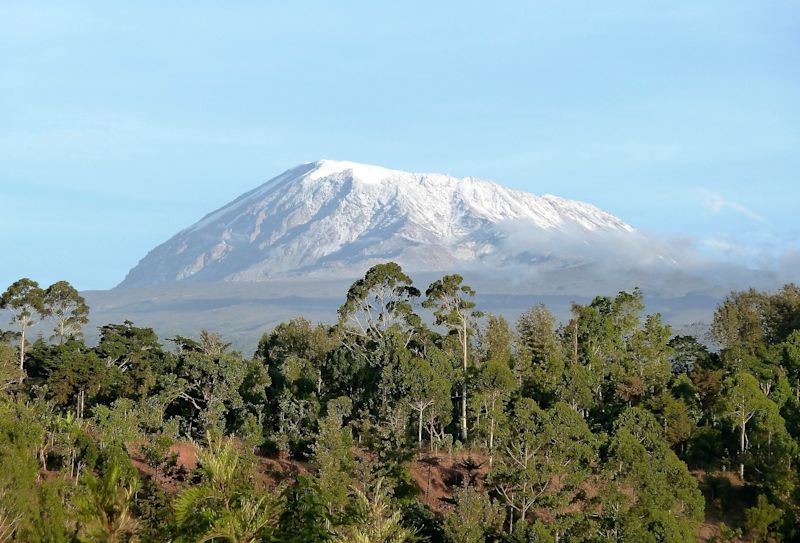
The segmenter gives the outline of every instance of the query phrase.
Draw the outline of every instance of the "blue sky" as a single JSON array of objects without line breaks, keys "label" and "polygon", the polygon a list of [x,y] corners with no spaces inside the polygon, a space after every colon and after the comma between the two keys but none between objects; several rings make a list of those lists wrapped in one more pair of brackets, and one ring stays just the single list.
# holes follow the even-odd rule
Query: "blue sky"
[{"label": "blue sky", "polygon": [[64,277],[83,289],[112,287],[151,248],[215,208],[291,166],[320,158],[347,159],[402,169],[479,176],[536,193],[550,193],[592,202],[647,232],[690,238],[700,249],[757,267],[777,266],[780,257],[800,247],[800,7],[793,1],[574,2],[570,1],[452,2],[17,2],[0,3],[0,228],[4,233],[0,284],[28,275],[45,284]]}]

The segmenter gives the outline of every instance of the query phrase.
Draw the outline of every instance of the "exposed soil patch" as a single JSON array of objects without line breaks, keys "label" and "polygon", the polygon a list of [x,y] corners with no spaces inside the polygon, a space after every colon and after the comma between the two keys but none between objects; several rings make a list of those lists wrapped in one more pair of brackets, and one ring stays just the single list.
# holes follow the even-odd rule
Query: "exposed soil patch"
[{"label": "exposed soil patch", "polygon": [[411,474],[419,490],[419,500],[439,512],[446,510],[452,503],[453,491],[467,482],[479,488],[483,488],[485,477],[489,470],[488,458],[484,455],[465,452],[451,454],[443,453],[422,453],[410,466]]},{"label": "exposed soil patch", "polygon": [[[442,514],[452,507],[454,491],[466,483],[483,490],[486,477],[490,470],[488,457],[480,453],[464,451],[452,454],[421,452],[410,464],[411,476],[418,489],[418,500]],[[706,518],[698,529],[697,536],[698,541],[708,541],[721,535],[719,525],[723,522],[730,526],[737,526],[744,517],[744,511],[748,502],[747,488],[734,472],[716,472],[710,473],[698,470],[691,473],[697,478],[706,499]],[[169,459],[156,469],[146,463],[143,458],[133,455],[132,462],[141,475],[153,478],[167,493],[174,494],[182,489],[188,477],[198,466],[197,450],[192,442],[178,442],[171,446],[167,455]],[[275,455],[268,456],[256,455],[254,459],[257,483],[271,489],[302,476],[313,476],[314,469],[309,463]],[[588,479],[580,488],[586,498],[596,497],[597,490]],[[353,454],[361,459],[369,457],[369,453],[360,449],[354,449]],[[736,539],[732,543],[747,541]]]}]

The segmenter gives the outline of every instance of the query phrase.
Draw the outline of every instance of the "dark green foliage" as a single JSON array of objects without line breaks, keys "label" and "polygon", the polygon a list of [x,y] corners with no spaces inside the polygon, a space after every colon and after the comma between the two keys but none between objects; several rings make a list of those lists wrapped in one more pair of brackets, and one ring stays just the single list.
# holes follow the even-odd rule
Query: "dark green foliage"
[{"label": "dark green foliage", "polygon": [[402,511],[402,524],[412,530],[420,541],[425,541],[436,542],[447,541],[444,531],[442,517],[427,506],[418,502],[403,504]]},{"label": "dark green foliage", "polygon": [[275,540],[287,543],[317,543],[329,541],[333,538],[329,528],[330,520],[327,504],[320,495],[315,484],[307,478],[300,476],[297,480],[295,485],[286,489],[284,493],[284,510],[280,517],[279,527],[275,535]]},{"label": "dark green foliage", "polygon": [[19,331],[18,349],[19,353],[19,370],[24,372],[24,363],[26,346],[26,336],[29,328],[36,323],[38,318],[44,318],[47,314],[44,302],[45,292],[39,286],[37,282],[27,278],[22,278],[11,285],[0,296],[0,309],[6,309],[11,311],[13,316],[11,322]]},{"label": "dark green foliage", "polygon": [[76,342],[72,342],[60,350],[59,365],[53,369],[48,378],[47,383],[51,397],[56,404],[73,410],[79,418],[83,418],[86,412],[86,407],[91,405],[97,397],[107,392],[113,380],[113,369],[103,362],[94,350],[88,349]]},{"label": "dark green foliage", "polygon": [[163,384],[170,399],[167,409],[167,413],[179,416],[190,423],[186,431],[192,435],[202,435],[211,430],[218,432],[230,431],[244,405],[240,390],[248,373],[248,364],[239,353],[228,352],[227,347],[218,336],[202,331],[200,342],[178,336],[172,340],[176,344],[177,352],[175,363],[170,379]]},{"label": "dark green foliage", "polygon": [[426,300],[422,303],[423,307],[432,310],[436,325],[446,327],[451,334],[457,338],[460,349],[461,367],[462,371],[461,380],[461,411],[459,419],[461,441],[466,441],[468,437],[468,398],[470,363],[469,364],[470,338],[475,333],[476,325],[476,320],[482,316],[481,312],[475,310],[475,303],[469,299],[474,296],[475,292],[470,286],[462,284],[464,278],[457,274],[450,274],[432,283],[425,292]]},{"label": "dark green foliage", "polygon": [[[632,408],[622,413],[610,443],[607,472],[609,488],[620,509],[613,511],[606,509],[605,525],[607,530],[619,530],[625,538],[646,541],[694,541],[694,533],[703,517],[703,498],[693,477],[663,439],[660,426],[653,415],[639,408]],[[628,495],[625,489],[633,489],[632,495]]]},{"label": "dark green foliage", "polygon": [[73,519],[76,515],[70,508],[75,498],[75,487],[66,481],[55,480],[44,483],[37,486],[32,506],[30,520],[21,526],[19,540],[46,543],[70,543],[75,541],[75,533],[79,530]]},{"label": "dark green foliage", "polygon": [[139,488],[138,476],[131,466],[127,454],[119,449],[111,449],[104,459],[98,476],[89,472],[83,479],[84,487],[76,498],[78,516],[81,521],[81,533],[93,541],[112,543],[130,541],[138,531],[138,524],[133,511],[133,503],[135,495]]},{"label": "dark green foliage", "polygon": [[120,325],[108,325],[100,327],[100,342],[96,350],[100,358],[110,367],[116,370],[113,392],[116,397],[125,397],[133,399],[140,399],[149,395],[155,387],[159,376],[168,372],[173,362],[171,358],[163,349],[153,329],[136,327],[129,320]]},{"label": "dark green foliage", "polygon": [[368,270],[363,278],[353,283],[347,293],[345,302],[338,310],[340,321],[350,333],[381,343],[389,329],[396,328],[405,334],[413,334],[414,330],[419,327],[420,320],[413,310],[414,299],[420,296],[420,291],[412,285],[412,281],[395,262],[376,265]]},{"label": "dark green foliage", "polygon": [[63,343],[65,339],[82,336],[82,327],[88,323],[89,308],[84,299],[73,286],[66,281],[58,281],[47,288],[44,293],[43,300],[45,314],[53,317],[55,321],[54,333],[53,337],[59,337],[59,343]]},{"label": "dark green foliage", "polygon": [[759,495],[756,505],[748,509],[745,514],[745,529],[755,542],[767,541],[767,537],[771,532],[771,527],[778,523],[783,515],[781,509],[771,504],[764,495]]},{"label": "dark green foliage", "polygon": [[672,372],[677,375],[684,373],[689,373],[699,367],[709,367],[711,364],[712,353],[710,353],[706,346],[701,343],[695,338],[691,336],[676,336],[669,340],[669,345],[672,350],[670,360]]},{"label": "dark green foliage", "polygon": [[321,497],[332,517],[342,516],[349,501],[348,493],[353,477],[354,461],[352,453],[353,441],[350,428],[345,426],[345,419],[351,415],[352,403],[348,397],[342,397],[328,402],[327,414],[321,421],[318,435],[313,448],[314,454],[314,459],[318,472],[315,482]]},{"label": "dark green foliage", "polygon": [[491,499],[488,495],[468,486],[463,486],[454,492],[455,507],[445,516],[443,531],[448,541],[455,543],[481,543],[500,534],[505,520],[505,511],[500,503]]},{"label": "dark green foliage", "polygon": [[140,489],[135,496],[134,507],[134,512],[139,522],[138,536],[142,541],[168,541],[175,538],[176,532],[173,510],[171,504],[171,498],[153,478],[148,477],[142,480]]},{"label": "dark green foliage", "polygon": [[[301,318],[281,324],[263,337],[253,358],[240,355],[219,336],[202,330],[197,338],[175,337],[167,350],[152,330],[127,322],[100,327],[100,344],[87,346],[79,336],[89,308],[66,281],[42,291],[32,280],[19,280],[2,295],[2,305],[14,312],[18,334],[0,334],[0,541],[52,542],[111,541],[362,542],[415,540],[447,543],[530,542],[693,542],[704,513],[727,521],[722,539],[743,533],[752,541],[797,540],[800,514],[800,290],[792,284],[775,293],[733,292],[717,310],[712,328],[722,350],[713,353],[694,337],[674,337],[658,315],[646,315],[639,289],[573,306],[572,318],[561,326],[543,305],[525,312],[514,330],[503,318],[480,313],[460,275],[446,275],[429,286],[424,300],[397,263],[374,266],[348,290],[336,326],[315,325]],[[39,318],[52,318],[58,334],[29,343],[23,334]],[[192,448],[197,452],[199,464],[192,472]],[[425,326],[423,309],[436,327]]]}]

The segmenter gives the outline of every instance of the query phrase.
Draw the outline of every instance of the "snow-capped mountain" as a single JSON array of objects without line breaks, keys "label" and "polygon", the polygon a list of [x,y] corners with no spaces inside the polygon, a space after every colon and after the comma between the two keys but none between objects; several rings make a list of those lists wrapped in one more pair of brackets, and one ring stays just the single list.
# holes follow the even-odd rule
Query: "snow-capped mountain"
[{"label": "snow-capped mountain", "polygon": [[550,195],[538,196],[472,177],[459,179],[448,175],[411,173],[351,162],[323,160],[294,167],[210,214],[149,252],[128,274],[120,287],[134,287],[181,281],[253,281],[304,276],[321,277],[358,275],[374,263],[393,259],[410,271],[456,271],[460,269],[546,268],[573,267],[596,262],[598,258],[623,260],[629,256],[626,249],[598,252],[596,247],[623,246],[632,241],[640,249],[635,258],[661,259],[636,230],[618,218],[591,205]]}]

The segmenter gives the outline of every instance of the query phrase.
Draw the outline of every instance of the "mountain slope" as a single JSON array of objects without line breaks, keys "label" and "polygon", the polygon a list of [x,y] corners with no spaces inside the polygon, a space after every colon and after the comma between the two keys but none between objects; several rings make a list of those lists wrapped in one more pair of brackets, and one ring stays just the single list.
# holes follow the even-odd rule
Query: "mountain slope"
[{"label": "mountain slope", "polygon": [[[396,260],[409,270],[508,269],[514,267],[558,269],[596,263],[598,252],[592,247],[636,243],[645,248],[641,235],[621,220],[589,204],[550,196],[537,196],[471,177],[459,179],[447,175],[410,173],[357,163],[324,160],[292,168],[212,213],[151,251],[130,271],[120,287],[135,287],[182,281],[260,281],[274,278],[356,276],[375,261]],[[625,251],[611,252],[602,259],[626,259]],[[648,258],[660,259],[651,249]]]}]

